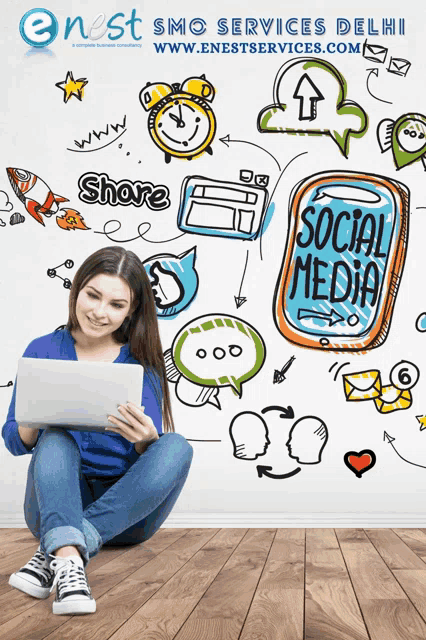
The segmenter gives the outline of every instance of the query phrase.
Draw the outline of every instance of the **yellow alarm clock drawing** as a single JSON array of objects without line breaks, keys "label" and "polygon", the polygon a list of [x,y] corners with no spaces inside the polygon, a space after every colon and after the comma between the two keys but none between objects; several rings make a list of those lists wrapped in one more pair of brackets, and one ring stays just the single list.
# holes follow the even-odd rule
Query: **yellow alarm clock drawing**
[{"label": "yellow alarm clock drawing", "polygon": [[216,121],[214,113],[209,104],[214,99],[215,89],[203,74],[199,77],[190,77],[181,84],[149,83],[140,91],[139,99],[144,109],[149,112],[148,123],[148,130],[154,142],[165,154],[165,162],[169,163],[172,156],[189,160],[198,157],[205,152],[212,154],[211,144],[216,132]]}]

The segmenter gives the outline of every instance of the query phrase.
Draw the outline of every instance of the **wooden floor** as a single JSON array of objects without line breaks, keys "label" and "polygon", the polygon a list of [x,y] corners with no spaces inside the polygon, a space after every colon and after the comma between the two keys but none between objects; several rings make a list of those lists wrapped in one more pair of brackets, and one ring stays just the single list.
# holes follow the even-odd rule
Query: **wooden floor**
[{"label": "wooden floor", "polygon": [[129,547],[104,548],[87,566],[88,579],[97,603],[97,613],[83,616],[60,616],[52,614],[53,592],[47,600],[38,600],[8,586],[9,575],[25,564],[37,548],[39,542],[25,529],[0,529],[0,640],[172,640],[421,640],[426,640],[426,529],[204,529],[160,529],[146,544]]}]

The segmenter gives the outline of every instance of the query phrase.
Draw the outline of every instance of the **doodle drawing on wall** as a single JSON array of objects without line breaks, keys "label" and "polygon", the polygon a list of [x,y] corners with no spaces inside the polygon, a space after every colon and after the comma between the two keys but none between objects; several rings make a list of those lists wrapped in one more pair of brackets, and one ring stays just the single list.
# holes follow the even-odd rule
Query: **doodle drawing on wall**
[{"label": "doodle drawing on wall", "polygon": [[212,84],[203,75],[199,77],[190,77],[181,84],[149,83],[141,90],[139,97],[141,104],[145,110],[149,111],[148,128],[151,137],[155,144],[164,152],[166,164],[170,162],[172,156],[189,160],[196,158],[206,152],[212,155],[213,151],[211,145],[216,132],[216,119],[212,109],[208,103],[213,101],[215,94],[215,90]]},{"label": "doodle drawing on wall", "polygon": [[279,70],[276,76],[273,92],[274,104],[267,106],[258,114],[257,129],[262,133],[281,133],[331,137],[343,155],[348,158],[350,138],[361,138],[368,130],[368,117],[361,106],[346,98],[347,84],[341,73],[330,63],[322,59],[302,57],[287,61]]},{"label": "doodle drawing on wall", "polygon": [[401,361],[394,366],[390,373],[390,384],[386,385],[382,385],[381,374],[379,370],[370,370],[342,375],[345,397],[347,401],[362,401],[373,400],[378,411],[383,414],[387,414],[399,410],[404,410],[411,407],[413,401],[411,390],[417,383],[420,376],[420,372],[417,366],[411,362]]},{"label": "doodle drawing on wall", "polygon": [[321,457],[328,440],[328,429],[324,422],[319,418],[315,416],[306,416],[297,420],[290,429],[289,436],[286,444],[290,457],[296,459],[298,463],[307,464],[317,464],[321,462]]},{"label": "doodle drawing on wall", "polygon": [[188,307],[195,297],[198,289],[198,274],[195,268],[196,246],[178,256],[167,254],[161,254],[153,256],[142,262],[149,277],[153,292],[157,311],[157,316],[162,317],[174,316],[184,309]]},{"label": "doodle drawing on wall", "polygon": [[175,393],[180,401],[190,406],[200,406],[209,403],[221,409],[218,398],[219,388],[229,387],[240,399],[242,395],[242,385],[255,376],[263,366],[266,355],[266,349],[263,339],[253,326],[239,318],[222,314],[211,314],[196,318],[184,326],[175,337],[171,349],[165,352],[165,356],[168,380],[176,384]]},{"label": "doodle drawing on wall", "polygon": [[353,451],[347,452],[344,456],[344,462],[347,467],[354,473],[357,478],[361,478],[364,473],[374,467],[376,460],[376,455],[371,449],[365,449],[359,452]]},{"label": "doodle drawing on wall", "polygon": [[408,232],[409,190],[401,183],[380,176],[355,172],[331,171],[313,175],[296,185],[290,197],[290,216],[287,240],[281,271],[276,286],[274,300],[274,318],[278,329],[288,340],[303,347],[340,351],[360,351],[377,347],[386,339],[405,259]]},{"label": "doodle drawing on wall", "polygon": [[417,161],[421,161],[426,171],[426,117],[419,113],[409,113],[401,116],[395,121],[391,119],[383,119],[379,124],[377,128],[377,137],[382,154],[391,149],[395,165],[398,170]]},{"label": "doodle drawing on wall", "polygon": [[64,278],[57,273],[57,271],[60,267],[65,266],[65,268],[70,269],[74,266],[74,261],[71,259],[67,259],[61,264],[57,266],[52,268],[48,268],[47,275],[51,278],[57,277],[63,281],[63,287],[67,289],[71,289],[72,283],[69,278]]},{"label": "doodle drawing on wall", "polygon": [[53,194],[47,184],[40,178],[34,174],[26,170],[15,168],[7,168],[6,170],[11,185],[15,193],[19,199],[25,206],[31,216],[44,226],[44,221],[42,215],[49,217],[58,211],[58,204],[65,202],[69,202],[67,198]]},{"label": "doodle drawing on wall", "polygon": [[250,460],[254,460],[261,456],[265,455],[270,443],[268,428],[267,424],[263,418],[255,412],[249,411],[238,413],[232,420],[229,429],[230,438],[233,445],[233,456],[239,459]]},{"label": "doodle drawing on wall", "polygon": [[[182,184],[180,202],[177,221],[178,227],[185,232],[203,235],[249,240],[254,240],[259,236],[267,209],[268,199],[268,192],[266,188],[268,181],[268,176],[263,175],[255,177],[263,179],[260,187],[258,179],[255,184],[248,184],[253,178],[253,172],[249,171],[250,179],[240,183],[216,180],[200,176],[187,176]],[[241,171],[242,176],[248,172]]]},{"label": "doodle drawing on wall", "polygon": [[67,103],[71,97],[75,97],[81,102],[84,95],[84,87],[88,84],[88,80],[85,78],[80,78],[75,81],[71,71],[67,72],[65,81],[55,83],[55,86],[63,91],[63,99],[64,103]]},{"label": "doodle drawing on wall", "polygon": [[117,141],[127,130],[126,125],[126,115],[124,115],[122,123],[116,123],[115,125],[111,123],[107,123],[104,130],[93,130],[87,134],[87,138],[84,138],[80,141],[74,139],[74,143],[78,149],[66,148],[70,151],[82,153],[94,152],[103,149]]}]

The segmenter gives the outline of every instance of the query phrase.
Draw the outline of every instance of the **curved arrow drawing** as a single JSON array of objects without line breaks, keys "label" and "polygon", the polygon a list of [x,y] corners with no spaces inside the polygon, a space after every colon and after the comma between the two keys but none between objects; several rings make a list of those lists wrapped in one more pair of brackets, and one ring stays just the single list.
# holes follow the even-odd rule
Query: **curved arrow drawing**
[{"label": "curved arrow drawing", "polygon": [[279,418],[289,419],[293,419],[294,417],[294,412],[292,407],[288,406],[287,408],[280,406],[272,405],[274,406],[269,406],[261,410],[261,413],[264,414],[270,411],[281,411],[282,413],[281,412]]},{"label": "curved arrow drawing", "polygon": [[[282,171],[276,182],[273,190],[270,196],[266,208],[266,212],[268,210],[277,187],[284,173],[291,163],[298,158],[303,155],[307,154],[309,152],[301,152],[301,153],[292,158],[287,164]],[[260,255],[261,260],[263,260],[262,249],[263,230],[266,216],[263,219],[259,233],[260,237],[259,245]]]},{"label": "curved arrow drawing", "polygon": [[426,469],[426,466],[415,463],[408,460],[402,456],[401,455],[397,450],[393,444],[393,441],[396,439],[391,436],[385,431],[384,432],[384,441],[387,437],[387,442],[391,444],[393,448],[399,457],[406,462],[414,466],[417,466]]},{"label": "curved arrow drawing", "polygon": [[258,473],[259,478],[265,476],[274,479],[283,479],[291,477],[295,475],[302,470],[299,467],[288,473],[287,474],[277,475],[268,472],[273,468],[267,466],[257,465],[256,469]]},{"label": "curved arrow drawing", "polygon": [[222,142],[228,147],[230,142],[236,142],[248,144],[256,147],[262,150],[272,157],[277,164],[280,171],[281,169],[280,165],[277,159],[268,151],[262,147],[254,143],[248,141],[242,140],[230,139],[230,135],[228,134],[229,135],[223,137],[223,138],[218,139]]},{"label": "curved arrow drawing", "polygon": [[372,93],[369,88],[369,79],[371,75],[375,75],[377,78],[379,72],[377,68],[366,69],[371,72],[368,75],[366,83],[367,89],[371,96],[377,100],[389,104],[393,104],[392,102],[384,100],[379,98],[373,94]]}]

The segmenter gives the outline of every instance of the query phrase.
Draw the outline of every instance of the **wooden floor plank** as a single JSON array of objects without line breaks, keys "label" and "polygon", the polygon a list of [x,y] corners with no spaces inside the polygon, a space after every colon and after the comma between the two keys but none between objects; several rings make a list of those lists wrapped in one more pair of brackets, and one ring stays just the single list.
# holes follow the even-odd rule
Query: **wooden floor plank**
[{"label": "wooden floor plank", "polygon": [[104,640],[111,637],[140,606],[166,584],[202,547],[210,542],[218,533],[220,529],[193,529],[170,545],[155,557],[138,568],[138,562],[134,563],[133,571],[129,575],[114,586],[105,589],[105,578],[109,579],[107,573],[98,582],[91,577],[89,582],[94,585],[93,593],[97,603],[97,612],[90,616],[69,617],[66,623],[48,635],[43,637],[47,640],[74,640],[78,638],[94,640]]},{"label": "wooden floor plank", "polygon": [[304,601],[305,529],[278,529],[241,634],[239,640],[252,640],[263,638],[270,640],[303,640]]},{"label": "wooden floor plank", "polygon": [[393,572],[396,578],[404,590],[409,599],[413,604],[424,620],[426,621],[426,570],[394,570]]},{"label": "wooden floor plank", "polygon": [[0,559],[0,595],[2,595],[11,589],[10,588],[7,583],[11,574],[26,564],[33,556],[38,546],[37,542],[30,544],[23,544],[21,547],[18,543],[13,551],[1,558]]},{"label": "wooden floor plank", "polygon": [[394,600],[404,599],[404,594],[393,575],[372,544],[363,530],[342,529],[336,529],[336,534],[340,544],[359,603],[367,603],[371,600],[385,599]]},{"label": "wooden floor plank", "polygon": [[11,540],[7,542],[3,541],[0,548],[0,565],[3,560],[8,558],[14,553],[22,553],[24,549],[28,549],[32,552],[33,549],[37,549],[40,542],[31,535],[31,539],[26,537],[13,541]]},{"label": "wooden floor plank", "polygon": [[200,640],[235,640],[240,633],[269,550],[276,533],[276,529],[250,529],[247,534],[224,565],[217,569],[215,577],[212,572],[206,575],[205,560],[201,554],[191,562],[171,580],[152,598],[143,606],[112,636],[110,640],[144,640],[160,637],[164,640],[185,640],[190,638]]},{"label": "wooden floor plank", "polygon": [[334,531],[329,529],[306,529],[306,579],[305,624],[305,640],[311,640],[365,640],[369,638],[343,558]]},{"label": "wooden floor plank", "polygon": [[394,576],[369,539],[365,532],[359,530],[343,529],[336,529],[337,536],[365,622],[368,631],[372,640],[426,640],[426,625],[409,600]]},{"label": "wooden floor plank", "polygon": [[371,640],[426,640],[426,627],[419,615],[414,609],[413,604],[406,599],[400,600],[387,600],[381,599],[376,601],[372,600],[362,605],[362,609],[371,638]]},{"label": "wooden floor plank", "polygon": [[416,528],[396,528],[391,530],[402,539],[404,543],[426,563],[426,534],[423,530]]},{"label": "wooden floor plank", "polygon": [[[165,529],[158,532],[155,541],[156,548],[150,545],[151,540],[135,547],[104,547],[99,554],[92,558],[87,566],[86,571],[90,579],[90,584],[93,589],[93,583],[97,581],[102,582],[102,576],[107,575],[107,581],[103,586],[108,584],[110,576],[114,575],[114,579],[119,581],[134,569],[134,564],[140,562],[142,558],[147,561],[190,530],[182,529]],[[3,586],[7,592],[0,594],[0,625],[39,603],[39,601],[18,590],[11,587],[7,584],[9,577],[8,573]],[[126,567],[130,568],[126,575]],[[50,599],[54,598],[53,592]]]},{"label": "wooden floor plank", "polygon": [[20,535],[24,532],[29,530],[28,529],[14,528],[6,528],[6,527],[0,529],[0,541],[3,542],[12,538],[16,540],[17,540]]},{"label": "wooden floor plank", "polygon": [[35,541],[36,539],[33,535],[30,530],[26,528],[18,529],[9,528],[7,529],[0,529],[0,541],[3,545],[6,542],[12,542],[16,544],[19,540],[28,541],[30,540]]},{"label": "wooden floor plank", "polygon": [[[8,581],[11,574],[26,564],[34,554],[38,546],[37,541],[30,546],[27,545],[19,550],[19,546],[15,552],[11,552],[7,557],[0,559],[0,596],[15,590],[8,585]],[[128,550],[124,547],[104,547],[102,550],[102,556],[99,554],[90,560],[89,567],[92,570],[97,567],[99,563],[103,564],[108,561],[107,558],[111,559],[120,555]]]},{"label": "wooden floor plank", "polygon": [[[58,637],[63,638],[69,637],[75,639],[80,636],[72,632],[72,624],[76,629],[86,617],[58,616],[52,614],[52,601],[55,596],[53,592],[48,600],[37,600],[33,606],[23,613],[16,616],[0,626],[0,640],[41,640],[61,627]],[[170,537],[161,532],[165,530],[159,530],[150,540],[150,546],[146,550],[142,544],[127,550],[109,563],[110,565],[106,578],[101,564],[104,553],[104,549],[94,558],[89,562],[87,571],[90,585],[96,584],[93,594],[96,600],[98,594],[102,595],[106,591],[118,583],[123,584],[119,569],[125,557],[129,554],[127,560],[130,565],[126,575],[134,573],[136,569],[134,561],[135,555],[145,555],[149,564],[152,557],[152,550],[158,546],[158,552],[170,545]],[[100,586],[95,582],[99,571],[103,573],[103,579]],[[96,613],[88,617],[94,622],[99,622],[101,616]],[[199,530],[192,530],[188,535],[196,537]],[[66,626],[66,622],[72,620],[71,628]],[[107,558],[113,555],[109,548]],[[133,582],[132,587],[135,593],[135,586]],[[190,545],[189,541],[183,545]],[[182,538],[178,537],[177,543]],[[179,536],[178,532],[175,536]]]},{"label": "wooden floor plank", "polygon": [[323,549],[324,550],[340,550],[339,545],[333,528],[310,528],[306,530],[306,542],[308,545],[308,541],[311,549],[319,550]]},{"label": "wooden floor plank", "polygon": [[365,531],[369,539],[373,544],[376,549],[387,565],[391,570],[398,569],[415,569],[422,570],[426,569],[426,565],[405,543],[397,534],[390,529],[376,528],[378,529],[366,529]]},{"label": "wooden floor plank", "polygon": [[8,586],[9,575],[29,561],[40,542],[26,529],[9,529],[0,530],[0,640],[426,640],[426,528],[362,529],[161,529],[148,541],[140,545],[119,547],[104,547],[89,563],[86,570],[97,605],[97,613],[86,616],[55,616],[52,612],[53,594],[43,602]]}]

